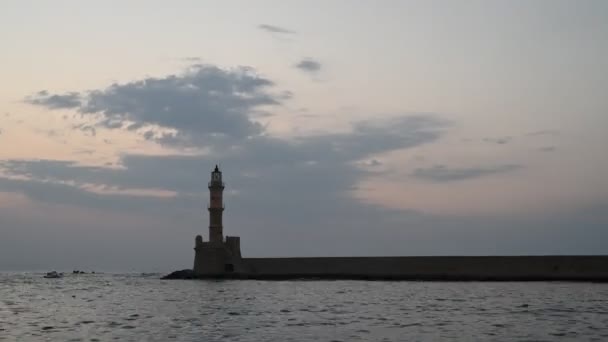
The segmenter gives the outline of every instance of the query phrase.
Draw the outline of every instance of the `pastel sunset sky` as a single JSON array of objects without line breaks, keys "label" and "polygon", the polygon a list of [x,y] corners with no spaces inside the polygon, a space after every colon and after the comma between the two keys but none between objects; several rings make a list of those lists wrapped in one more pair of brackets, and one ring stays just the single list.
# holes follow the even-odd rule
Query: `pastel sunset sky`
[{"label": "pastel sunset sky", "polygon": [[608,4],[604,1],[141,1],[2,1],[0,14],[0,269],[78,269],[164,271],[191,266],[195,234],[207,235],[208,173],[219,163],[226,181],[224,234],[240,236],[244,256],[608,254]]}]

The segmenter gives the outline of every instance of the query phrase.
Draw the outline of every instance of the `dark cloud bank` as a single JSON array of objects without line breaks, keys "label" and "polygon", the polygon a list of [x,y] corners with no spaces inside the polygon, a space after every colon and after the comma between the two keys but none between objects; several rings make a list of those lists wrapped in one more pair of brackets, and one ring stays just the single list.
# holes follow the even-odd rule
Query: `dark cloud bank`
[{"label": "dark cloud bank", "polygon": [[[574,237],[547,242],[547,233],[572,234],[571,225],[582,222],[578,214],[547,219],[540,224],[531,219],[517,218],[490,219],[441,217],[406,211],[391,210],[362,203],[352,198],[350,193],[367,172],[354,166],[355,162],[383,152],[411,148],[437,141],[449,125],[431,114],[405,115],[386,120],[355,122],[350,133],[330,133],[287,140],[269,136],[261,125],[252,120],[252,116],[270,106],[280,106],[289,99],[289,93],[278,91],[272,81],[247,68],[226,70],[207,65],[197,65],[182,74],[112,85],[104,89],[64,94],[36,93],[26,99],[28,103],[52,109],[73,109],[92,120],[90,127],[136,131],[147,138],[172,147],[207,147],[211,152],[200,156],[162,156],[124,155],[121,168],[87,167],[64,161],[42,160],[34,161],[10,160],[0,163],[1,172],[11,177],[0,178],[0,191],[19,192],[39,203],[55,206],[48,218],[0,208],[0,223],[6,230],[0,246],[0,268],[49,267],[55,264],[71,267],[139,268],[163,271],[191,264],[193,235],[207,232],[206,200],[209,172],[215,163],[221,162],[227,184],[225,223],[227,233],[242,236],[244,253],[251,256],[487,254],[595,253],[606,250],[596,242],[607,235],[600,227],[608,221],[599,208],[583,218],[586,223]],[[451,169],[444,167],[416,170],[412,177],[439,182],[469,179],[517,169],[514,164],[492,168]],[[92,193],[84,188],[91,184],[109,186],[117,190],[154,189],[175,192],[175,197],[159,197]],[[74,209],[105,213],[102,220],[64,218]],[[170,131],[154,130],[157,125]]]},{"label": "dark cloud bank", "polygon": [[27,98],[26,102],[52,109],[75,109],[83,115],[96,116],[100,115],[104,118],[96,124],[111,129],[127,129],[132,130],[155,126],[159,126],[177,131],[178,135],[164,138],[177,142],[182,140],[189,141],[200,138],[220,135],[233,139],[241,139],[262,133],[262,126],[250,120],[249,116],[259,107],[265,105],[276,105],[289,96],[287,93],[273,94],[266,90],[274,84],[269,80],[259,76],[251,69],[242,67],[231,70],[224,70],[210,65],[195,65],[182,75],[172,75],[162,78],[149,78],[124,84],[114,84],[105,89],[90,91],[85,93],[51,94],[44,90]]}]

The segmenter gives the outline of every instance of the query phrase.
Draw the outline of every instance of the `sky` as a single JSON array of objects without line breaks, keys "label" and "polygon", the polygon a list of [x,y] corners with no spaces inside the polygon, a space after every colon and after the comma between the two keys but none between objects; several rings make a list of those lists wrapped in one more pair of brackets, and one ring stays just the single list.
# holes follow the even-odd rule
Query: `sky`
[{"label": "sky", "polygon": [[0,21],[0,270],[84,269],[89,270],[166,272],[192,266],[195,235],[208,239],[208,180],[215,164],[220,164],[225,182],[224,234],[240,237],[244,257],[426,255],[608,254],[608,96],[608,1],[220,1],[2,1]]}]

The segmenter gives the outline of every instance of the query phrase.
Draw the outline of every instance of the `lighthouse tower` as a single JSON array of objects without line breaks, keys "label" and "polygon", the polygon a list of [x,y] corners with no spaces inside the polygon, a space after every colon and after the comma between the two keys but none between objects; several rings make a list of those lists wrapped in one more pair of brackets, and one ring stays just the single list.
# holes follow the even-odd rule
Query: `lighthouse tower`
[{"label": "lighthouse tower", "polygon": [[225,185],[222,180],[222,174],[217,165],[211,173],[211,179],[208,184],[210,195],[210,199],[208,207],[209,215],[209,242],[204,242],[201,235],[197,235],[195,241],[195,257],[193,270],[195,275],[200,277],[236,274],[242,270],[243,264],[241,259],[240,244],[240,237],[228,236],[224,238],[223,231],[223,213],[224,209],[223,196],[223,192]]},{"label": "lighthouse tower", "polygon": [[211,179],[208,185],[210,193],[210,200],[208,208],[209,214],[209,241],[212,243],[221,243],[224,241],[223,234],[223,230],[222,217],[224,209],[223,200],[224,183],[222,181],[222,174],[217,165],[211,174]]}]

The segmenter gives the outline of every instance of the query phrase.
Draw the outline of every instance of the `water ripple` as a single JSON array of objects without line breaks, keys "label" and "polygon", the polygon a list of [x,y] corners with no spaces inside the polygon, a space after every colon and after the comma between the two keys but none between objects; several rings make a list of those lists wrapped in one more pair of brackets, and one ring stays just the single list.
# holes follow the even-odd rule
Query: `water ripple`
[{"label": "water ripple", "polygon": [[0,341],[46,340],[51,341],[168,341],[327,341],[480,340],[513,341],[604,340],[608,337],[608,285],[575,283],[499,283],[318,281],[162,281],[152,274],[103,274],[67,275],[62,279],[44,279],[41,274],[0,274]]}]

